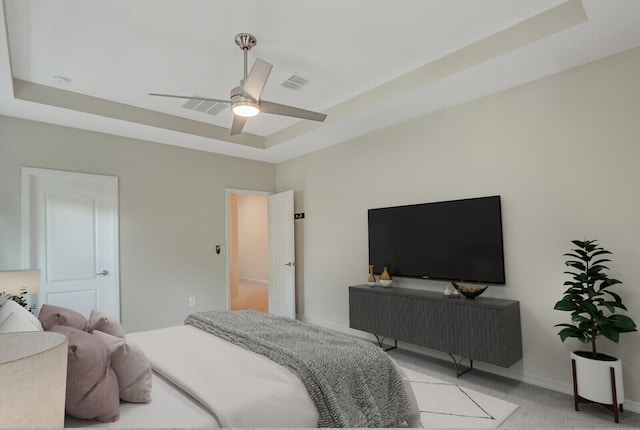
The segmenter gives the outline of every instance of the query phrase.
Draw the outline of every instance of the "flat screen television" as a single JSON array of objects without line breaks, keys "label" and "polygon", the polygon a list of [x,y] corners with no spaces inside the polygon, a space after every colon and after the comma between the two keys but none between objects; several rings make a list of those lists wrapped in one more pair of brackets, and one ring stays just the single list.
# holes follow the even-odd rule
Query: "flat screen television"
[{"label": "flat screen television", "polygon": [[369,263],[374,265],[374,273],[381,273],[385,265],[392,276],[435,279],[498,285],[505,284],[501,205],[500,196],[485,197],[373,209],[368,209]]}]

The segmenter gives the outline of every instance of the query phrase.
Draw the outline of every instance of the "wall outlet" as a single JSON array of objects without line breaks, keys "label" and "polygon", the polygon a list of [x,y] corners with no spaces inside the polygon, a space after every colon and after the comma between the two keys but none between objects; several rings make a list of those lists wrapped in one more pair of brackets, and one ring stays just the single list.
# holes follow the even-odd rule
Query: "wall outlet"
[{"label": "wall outlet", "polygon": [[189,307],[193,307],[197,306],[197,296],[190,296],[188,299],[188,301]]}]

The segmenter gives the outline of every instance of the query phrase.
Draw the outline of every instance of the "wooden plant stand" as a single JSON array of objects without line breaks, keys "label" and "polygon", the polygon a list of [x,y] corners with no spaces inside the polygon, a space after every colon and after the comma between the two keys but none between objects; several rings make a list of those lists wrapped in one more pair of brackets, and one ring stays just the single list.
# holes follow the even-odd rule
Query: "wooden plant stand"
[{"label": "wooden plant stand", "polygon": [[615,377],[615,369],[610,366],[610,372],[612,396],[612,404],[605,404],[589,400],[578,395],[578,389],[576,373],[576,364],[575,359],[572,359],[572,373],[573,379],[574,401],[575,410],[579,412],[579,403],[593,403],[598,404],[613,412],[615,423],[619,423],[619,416],[618,411],[623,412],[623,403],[618,404]]}]

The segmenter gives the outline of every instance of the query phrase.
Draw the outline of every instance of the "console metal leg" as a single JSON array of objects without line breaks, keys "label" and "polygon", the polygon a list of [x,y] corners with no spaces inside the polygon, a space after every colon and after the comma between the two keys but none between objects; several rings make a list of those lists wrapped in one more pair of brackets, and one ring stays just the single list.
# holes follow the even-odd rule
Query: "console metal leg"
[{"label": "console metal leg", "polygon": [[449,353],[448,353],[452,359],[453,361],[456,373],[456,377],[460,378],[459,377],[470,370],[473,369],[473,360],[469,358],[470,366],[465,369],[461,372],[461,366],[462,360],[466,357],[461,357],[460,360],[456,360],[456,359],[453,354]]},{"label": "console metal leg", "polygon": [[376,334],[373,335],[376,337],[378,344],[378,345],[381,349],[382,347],[384,351],[389,351],[397,348],[397,339],[394,339],[394,346],[385,349],[383,343],[385,339],[385,337],[381,337]]}]

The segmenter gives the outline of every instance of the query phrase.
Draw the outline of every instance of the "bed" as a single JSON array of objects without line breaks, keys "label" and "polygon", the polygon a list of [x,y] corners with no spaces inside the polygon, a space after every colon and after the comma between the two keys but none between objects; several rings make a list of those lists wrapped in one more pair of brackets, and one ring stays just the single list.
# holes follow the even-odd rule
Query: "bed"
[{"label": "bed", "polygon": [[[339,333],[296,321],[250,311],[244,312],[208,312],[190,315],[184,325],[125,335],[127,341],[136,344],[143,350],[153,369],[152,401],[145,404],[121,403],[119,420],[110,424],[66,417],[65,427],[158,428],[276,427],[281,428],[399,426],[419,427],[419,414],[411,386],[403,372],[392,359],[374,345]],[[292,342],[298,344],[302,340],[304,345],[314,345],[307,351],[288,352]],[[387,361],[391,366],[378,368],[373,360]],[[358,383],[364,386],[350,393],[343,392]],[[337,372],[324,369],[345,366]],[[327,377],[331,386],[325,385]]]}]

